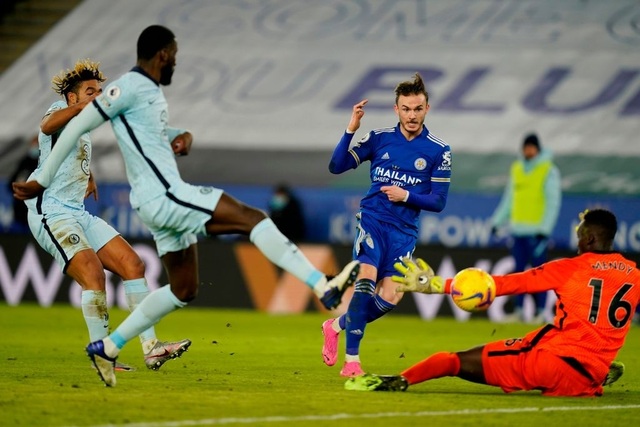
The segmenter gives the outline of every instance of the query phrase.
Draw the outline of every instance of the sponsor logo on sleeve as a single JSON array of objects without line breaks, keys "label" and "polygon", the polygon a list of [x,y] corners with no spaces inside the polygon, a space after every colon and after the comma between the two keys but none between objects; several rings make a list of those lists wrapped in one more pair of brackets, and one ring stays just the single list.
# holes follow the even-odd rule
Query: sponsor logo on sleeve
[{"label": "sponsor logo on sleeve", "polygon": [[449,151],[445,151],[442,155],[442,161],[440,165],[438,166],[437,170],[442,171],[450,171],[451,169],[451,152]]}]

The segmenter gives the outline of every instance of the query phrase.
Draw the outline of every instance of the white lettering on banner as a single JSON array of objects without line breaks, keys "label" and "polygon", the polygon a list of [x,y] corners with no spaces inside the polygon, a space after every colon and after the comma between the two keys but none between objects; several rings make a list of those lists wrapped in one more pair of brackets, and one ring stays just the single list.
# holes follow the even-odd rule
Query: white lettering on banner
[{"label": "white lettering on banner", "polygon": [[[137,244],[133,246],[134,251],[139,255],[145,265],[145,276],[149,291],[152,292],[158,288],[163,268],[155,250],[152,246],[145,244]],[[108,271],[105,271],[106,277],[106,285],[107,301],[108,307],[112,307],[116,302],[119,309],[129,310],[123,285],[119,277]],[[74,281],[69,290],[69,299],[71,304],[75,307],[81,307],[81,287]],[[115,285],[114,280],[118,280]]]},{"label": "white lettering on banner", "polygon": [[13,221],[13,209],[11,205],[0,204],[0,224],[3,229],[8,229],[12,225]]},{"label": "white lettering on banner", "polygon": [[[64,277],[61,269],[56,262],[52,262],[46,277],[34,244],[29,243],[26,247],[17,267],[14,276],[2,247],[0,247],[0,288],[7,304],[14,306],[21,303],[26,289],[30,283],[32,285],[38,304],[44,307],[48,307],[54,302],[62,284]],[[145,274],[149,290],[152,291],[158,288],[163,269],[154,247],[146,244],[138,244],[133,247],[145,264]],[[106,278],[107,303],[110,308],[116,301],[119,307],[127,311],[128,307],[121,280],[116,286],[113,282],[115,276],[107,270]],[[80,308],[82,288],[77,282],[71,281],[68,297],[71,305]]]},{"label": "white lettering on banner", "polygon": [[468,217],[469,216],[462,217],[455,215],[446,215],[442,216],[426,215],[420,219],[420,233],[418,239],[419,243],[429,243],[438,242],[448,247],[467,246],[487,246],[491,239],[491,229],[490,218]]},{"label": "white lettering on banner", "polygon": [[353,213],[349,213],[331,214],[329,221],[329,241],[338,243],[347,244],[353,242],[357,225],[357,221]]},{"label": "white lettering on banner", "polygon": [[[627,251],[640,252],[640,221],[631,223],[623,221],[618,221],[618,230],[614,241],[616,250]],[[576,234],[574,230],[578,227],[579,221],[575,220],[571,222],[569,244],[571,248],[577,248],[577,243],[578,243]]]},{"label": "white lettering on banner", "polygon": [[42,306],[47,307],[53,303],[63,277],[63,273],[57,263],[53,262],[46,277],[44,275],[40,262],[33,244],[28,244],[13,278],[12,273],[2,248],[0,246],[0,283],[5,299],[9,305],[18,305],[21,300],[28,283],[31,282],[39,304]]},{"label": "white lettering on banner", "polygon": [[151,234],[140,218],[129,206],[127,201],[126,206],[118,207],[117,208],[112,206],[105,209],[101,212],[101,216],[112,226],[124,234],[131,237],[149,237]]},{"label": "white lettering on banner", "polygon": [[[415,293],[413,297],[420,315],[423,319],[430,320],[434,319],[438,314],[443,301],[447,301],[451,308],[455,319],[461,321],[467,321],[473,314],[458,308],[448,296],[442,295],[430,295]],[[493,266],[490,260],[486,259],[478,259],[474,266],[489,272],[493,275],[502,275],[510,273],[514,270],[515,264],[511,256],[499,259]],[[504,306],[508,300],[508,296],[498,296],[488,310],[487,315],[491,321],[498,322],[504,320],[505,315]],[[450,278],[454,276],[457,271],[470,266],[455,266],[451,257],[445,256],[438,267],[434,269],[438,275],[444,278]],[[526,298],[523,309],[523,315],[526,320],[532,319],[535,311],[534,304],[531,298]],[[555,294],[549,290],[549,292],[545,309],[545,316],[549,321],[551,317],[551,310],[556,300]],[[414,254],[419,258],[420,254]]]}]

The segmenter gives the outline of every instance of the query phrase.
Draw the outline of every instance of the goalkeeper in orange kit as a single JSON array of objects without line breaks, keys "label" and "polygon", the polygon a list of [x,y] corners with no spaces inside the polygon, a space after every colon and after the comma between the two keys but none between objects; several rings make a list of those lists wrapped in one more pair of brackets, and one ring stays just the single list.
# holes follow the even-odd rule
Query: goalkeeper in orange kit
[{"label": "goalkeeper in orange kit", "polygon": [[[614,237],[617,231],[617,221],[614,214],[606,210],[598,209],[580,214],[581,221],[576,231],[578,239],[578,256],[552,261],[524,272],[494,277],[498,296],[552,290],[557,294],[556,312],[553,324],[544,325],[521,338],[496,341],[465,351],[455,353],[443,352],[437,353],[394,376],[367,374],[348,380],[344,387],[349,390],[374,391],[403,391],[410,385],[445,376],[455,376],[473,382],[501,387],[506,393],[521,390],[539,390],[546,396],[601,396],[604,386],[615,382],[623,373],[624,365],[614,360],[625,339],[640,301],[640,272],[634,263],[613,250]],[[396,268],[404,275],[395,277],[400,284],[398,292],[450,293],[451,280],[442,280],[424,261],[407,259]]]}]

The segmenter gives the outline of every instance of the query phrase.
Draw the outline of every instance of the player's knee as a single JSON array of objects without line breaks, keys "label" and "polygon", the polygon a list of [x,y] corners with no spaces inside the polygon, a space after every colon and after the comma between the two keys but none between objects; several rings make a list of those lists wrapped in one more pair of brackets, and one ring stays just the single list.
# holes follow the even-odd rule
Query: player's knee
[{"label": "player's knee", "polygon": [[250,230],[266,218],[269,216],[263,211],[259,209],[247,206],[244,212],[244,216],[249,227]]},{"label": "player's knee", "polygon": [[460,363],[459,372],[457,376],[463,379],[477,383],[486,384],[482,361],[482,347],[477,347],[469,350],[456,353]]},{"label": "player's knee", "polygon": [[106,276],[104,270],[101,268],[95,268],[91,266],[87,268],[86,267],[85,271],[78,275],[72,274],[71,275],[81,286],[85,290],[101,291],[105,291],[106,287]]},{"label": "player's knee", "polygon": [[242,232],[248,235],[252,231],[254,227],[269,216],[263,211],[249,206],[244,205],[242,211],[240,220],[242,224],[239,224]]},{"label": "player's knee", "polygon": [[198,293],[198,288],[197,286],[190,290],[183,300],[181,301],[185,302],[189,302],[193,300],[197,297]]},{"label": "player's knee", "polygon": [[180,301],[185,302],[189,302],[193,300],[197,297],[198,292],[198,288],[197,283],[172,283],[171,288],[173,293]]},{"label": "player's knee", "polygon": [[127,265],[126,270],[126,274],[128,277],[122,279],[127,280],[136,279],[144,277],[146,268],[145,264],[140,257],[139,258],[137,255],[127,260],[126,265]]}]

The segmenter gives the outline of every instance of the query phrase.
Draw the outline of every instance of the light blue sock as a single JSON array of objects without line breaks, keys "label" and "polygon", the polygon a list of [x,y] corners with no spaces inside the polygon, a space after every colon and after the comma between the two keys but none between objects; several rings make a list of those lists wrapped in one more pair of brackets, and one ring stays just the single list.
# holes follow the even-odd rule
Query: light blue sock
[{"label": "light blue sock", "polygon": [[154,325],[162,318],[169,313],[177,309],[185,306],[188,304],[181,301],[172,293],[170,285],[167,285],[151,293],[143,299],[133,312],[125,319],[109,337],[118,349],[123,348],[126,343],[136,336],[140,334],[145,330]]},{"label": "light blue sock", "polygon": [[[149,291],[145,277],[140,279],[136,279],[123,281],[124,289],[127,303],[130,311],[133,312],[135,309],[145,297],[149,295]],[[156,339],[154,327],[152,326],[144,331],[139,335],[140,341],[143,345],[147,341]]]},{"label": "light blue sock", "polygon": [[346,335],[346,354],[353,356],[358,355],[361,341],[363,337],[365,328],[367,323],[367,308],[374,295],[375,287],[375,283],[369,279],[361,279],[356,282],[354,293],[349,305],[348,311],[346,315],[345,329]]},{"label": "light blue sock", "polygon": [[88,329],[90,341],[91,342],[103,339],[109,334],[109,317],[106,299],[106,292],[104,291],[83,290],[81,294],[81,306],[83,315]]},{"label": "light blue sock", "polygon": [[270,218],[265,218],[253,228],[250,234],[250,239],[256,246],[271,262],[290,273],[313,289],[319,282],[325,278],[325,275],[314,267],[310,262],[302,253],[298,247],[282,234]]}]

